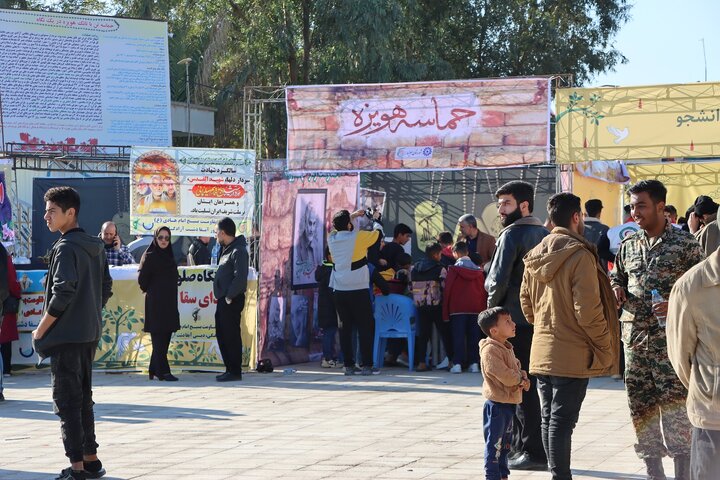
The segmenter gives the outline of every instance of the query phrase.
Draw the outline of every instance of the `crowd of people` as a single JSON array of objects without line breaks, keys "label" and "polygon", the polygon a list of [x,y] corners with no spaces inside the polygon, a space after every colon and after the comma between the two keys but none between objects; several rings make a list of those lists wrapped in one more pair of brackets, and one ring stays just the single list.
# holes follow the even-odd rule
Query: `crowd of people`
[{"label": "crowd of people", "polygon": [[[384,246],[381,222],[375,221],[372,231],[355,230],[354,220],[367,212],[336,212],[323,266],[319,269],[321,322],[325,331],[322,366],[344,365],[346,375],[379,373],[372,353],[373,297],[394,291],[412,297],[417,309],[416,369],[430,370],[429,357],[440,368],[448,368],[454,373],[483,371],[485,396],[484,431],[486,450],[486,479],[505,479],[511,469],[551,471],[553,479],[571,479],[571,439],[591,377],[624,377],[631,417],[636,436],[635,452],[645,463],[648,480],[666,479],[661,458],[673,457],[676,480],[720,478],[720,463],[717,458],[720,431],[717,398],[720,323],[709,319],[720,282],[720,233],[716,218],[718,205],[708,196],[699,197],[683,219],[677,219],[675,207],[666,204],[667,190],[661,182],[649,179],[631,186],[624,231],[632,233],[613,245],[612,230],[601,222],[603,202],[593,198],[582,205],[579,196],[559,192],[548,200],[546,223],[534,215],[534,187],[520,180],[507,183],[495,192],[502,228],[497,239],[479,230],[475,217],[468,213],[459,218],[460,238],[454,243],[451,232],[442,232],[419,261],[412,263],[403,247],[413,232],[405,224],[396,225],[393,241]],[[446,358],[427,350],[433,326],[437,329]],[[404,347],[387,345],[386,359]],[[340,334],[341,352],[333,351],[336,330]]]}]

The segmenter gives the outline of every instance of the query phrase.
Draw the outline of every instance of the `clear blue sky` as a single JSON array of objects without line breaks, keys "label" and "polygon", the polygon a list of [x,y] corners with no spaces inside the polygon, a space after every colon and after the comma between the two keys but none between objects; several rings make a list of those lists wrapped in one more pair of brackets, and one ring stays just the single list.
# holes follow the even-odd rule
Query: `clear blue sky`
[{"label": "clear blue sky", "polygon": [[598,76],[586,86],[615,85],[623,86],[674,83],[691,83],[704,80],[703,53],[701,39],[705,39],[708,81],[720,81],[720,0],[635,0],[630,13],[632,18],[623,26],[616,38],[615,45],[628,59],[628,63],[616,66],[615,70]]}]

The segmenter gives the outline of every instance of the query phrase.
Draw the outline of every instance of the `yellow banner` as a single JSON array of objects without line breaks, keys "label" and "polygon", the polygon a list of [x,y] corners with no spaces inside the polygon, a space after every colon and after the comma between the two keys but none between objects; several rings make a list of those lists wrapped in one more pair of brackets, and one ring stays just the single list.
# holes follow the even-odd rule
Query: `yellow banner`
[{"label": "yellow banner", "polygon": [[[216,301],[212,293],[212,284],[214,269],[207,267],[180,267],[179,306],[181,328],[173,336],[168,353],[168,359],[171,366],[190,369],[204,367],[214,369],[224,368],[215,333],[214,318]],[[103,312],[103,327],[101,339],[95,356],[94,367],[100,369],[147,367],[152,349],[150,335],[143,332],[144,318],[144,299],[137,282],[137,273],[133,272],[127,279],[113,279],[113,294]],[[243,367],[255,369],[257,355],[256,344],[257,279],[248,279],[245,305],[240,322],[243,347]]]},{"label": "yellow banner", "polygon": [[720,155],[720,83],[699,83],[617,88],[580,88],[558,89],[556,95],[556,163],[569,163],[598,160],[654,159],[684,157],[712,157]]},{"label": "yellow banner", "polygon": [[667,200],[666,204],[675,206],[679,216],[684,216],[685,212],[699,195],[708,195],[716,201],[720,198],[720,179],[717,174],[720,170],[720,162],[709,162],[705,163],[673,163],[628,165],[628,170],[633,184],[641,180],[656,179],[662,182],[667,189]]}]

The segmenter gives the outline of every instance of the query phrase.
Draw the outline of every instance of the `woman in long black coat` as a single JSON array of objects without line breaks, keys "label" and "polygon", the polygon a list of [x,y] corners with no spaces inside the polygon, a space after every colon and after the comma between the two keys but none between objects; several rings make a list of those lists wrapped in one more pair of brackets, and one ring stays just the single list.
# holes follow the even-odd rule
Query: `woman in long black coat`
[{"label": "woman in long black coat", "polygon": [[178,275],[177,266],[171,246],[171,233],[168,227],[160,227],[155,232],[153,241],[143,255],[140,264],[138,282],[141,289],[145,294],[145,318],[144,331],[150,333],[152,344],[152,353],[149,368],[149,379],[156,377],[162,381],[178,381],[177,377],[172,375],[167,358],[167,354],[172,333],[180,329],[178,306]]}]

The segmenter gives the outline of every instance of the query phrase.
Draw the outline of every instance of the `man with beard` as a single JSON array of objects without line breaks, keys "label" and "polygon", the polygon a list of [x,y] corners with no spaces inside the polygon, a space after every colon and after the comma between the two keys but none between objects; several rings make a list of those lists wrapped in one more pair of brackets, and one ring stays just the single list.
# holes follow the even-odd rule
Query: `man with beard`
[{"label": "man with beard", "polygon": [[[503,306],[509,311],[513,320],[516,324],[516,336],[509,340],[513,345],[516,356],[520,361],[522,370],[528,371],[533,331],[532,326],[525,320],[520,303],[520,289],[524,272],[523,257],[549,233],[540,220],[532,215],[534,203],[534,190],[530,184],[520,181],[511,181],[496,191],[498,210],[503,228],[500,232],[485,284],[488,295],[488,308]],[[547,470],[547,461],[541,435],[541,419],[539,398],[536,389],[536,380],[534,376],[529,376],[532,387],[529,391],[523,391],[522,402],[517,408],[513,425],[512,452],[509,464],[510,469],[529,470]]]},{"label": "man with beard", "polygon": [[314,280],[314,272],[316,268],[322,261],[322,245],[319,244],[321,240],[317,234],[320,221],[312,204],[308,202],[303,212],[299,224],[300,231],[297,243],[295,247],[296,257],[294,261],[295,265],[293,270],[296,282],[299,284],[307,283]]},{"label": "man with beard", "polygon": [[611,276],[611,282],[618,304],[624,308],[620,318],[625,354],[625,380],[630,412],[637,439],[634,449],[646,465],[649,480],[665,480],[662,457],[669,454],[674,460],[676,479],[688,479],[692,428],[685,407],[687,391],[674,372],[668,356],[665,323],[668,307],[667,301],[653,303],[651,299],[655,290],[666,300],[680,276],[705,257],[701,247],[691,234],[675,228],[665,219],[664,210],[667,190],[658,180],[643,180],[629,188],[631,213],[640,230],[626,237],[619,249]]}]

